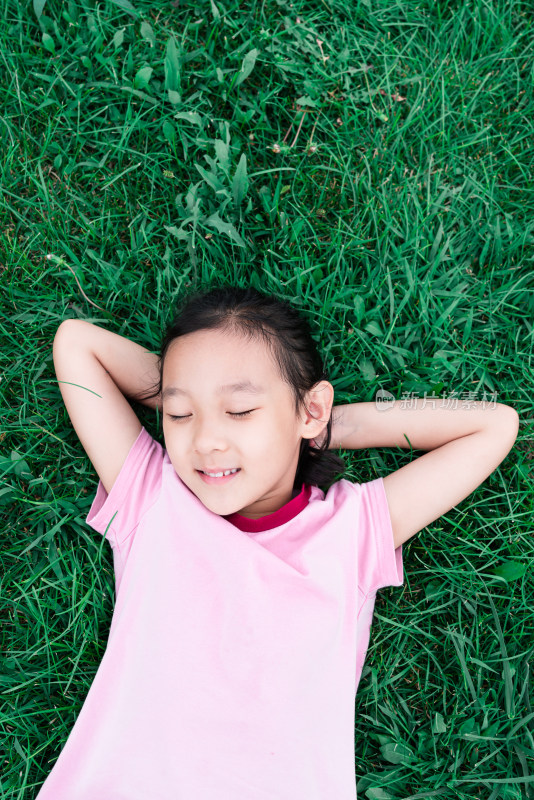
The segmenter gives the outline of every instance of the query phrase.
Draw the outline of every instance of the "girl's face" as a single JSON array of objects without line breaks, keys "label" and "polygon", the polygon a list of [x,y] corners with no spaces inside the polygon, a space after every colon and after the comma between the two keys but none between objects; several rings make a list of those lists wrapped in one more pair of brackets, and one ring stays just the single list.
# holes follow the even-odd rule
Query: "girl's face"
[{"label": "girl's face", "polygon": [[[327,412],[321,404],[307,403],[314,417],[304,410],[302,416],[296,415],[292,390],[282,379],[264,341],[250,340],[239,334],[205,330],[179,337],[168,348],[163,367],[162,397],[163,405],[163,428],[166,450],[178,476],[209,510],[221,516],[237,512],[249,518],[256,518],[276,511],[291,499],[302,437],[312,439],[325,427],[330,415],[331,401]],[[201,471],[214,473],[238,468],[231,477],[207,478]],[[323,388],[322,398],[333,398],[333,389],[327,381],[316,385]]]}]

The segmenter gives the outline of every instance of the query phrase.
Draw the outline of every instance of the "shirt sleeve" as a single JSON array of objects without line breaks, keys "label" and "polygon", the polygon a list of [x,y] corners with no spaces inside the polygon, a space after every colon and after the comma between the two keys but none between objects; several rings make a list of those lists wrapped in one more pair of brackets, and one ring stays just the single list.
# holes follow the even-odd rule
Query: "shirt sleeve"
[{"label": "shirt sleeve", "polygon": [[382,477],[360,485],[361,493],[358,538],[358,563],[366,567],[359,570],[359,587],[365,595],[375,593],[378,589],[388,586],[401,586],[403,581],[402,545],[395,549],[391,519]]},{"label": "shirt sleeve", "polygon": [[135,529],[143,515],[155,503],[161,487],[162,471],[165,451],[161,445],[153,439],[143,426],[138,437],[132,446],[109,494],[99,480],[97,491],[86,521],[93,528],[105,536],[113,548],[120,547]]}]

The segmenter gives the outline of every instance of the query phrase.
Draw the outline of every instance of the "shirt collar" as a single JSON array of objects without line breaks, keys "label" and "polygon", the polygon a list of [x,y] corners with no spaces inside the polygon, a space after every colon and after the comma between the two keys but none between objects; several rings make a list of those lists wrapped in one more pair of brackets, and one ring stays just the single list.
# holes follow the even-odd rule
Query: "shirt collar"
[{"label": "shirt collar", "polygon": [[237,513],[222,516],[229,522],[244,532],[256,533],[277,527],[289,521],[299,514],[307,505],[311,494],[311,485],[303,484],[300,492],[283,506],[275,512],[268,514],[257,519],[248,518]]}]

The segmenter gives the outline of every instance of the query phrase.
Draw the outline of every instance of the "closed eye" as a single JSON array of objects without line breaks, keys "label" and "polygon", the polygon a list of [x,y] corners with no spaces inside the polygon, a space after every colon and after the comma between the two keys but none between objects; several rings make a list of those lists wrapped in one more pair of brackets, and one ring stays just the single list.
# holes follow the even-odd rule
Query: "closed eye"
[{"label": "closed eye", "polygon": [[[242,412],[228,412],[231,416],[236,417],[244,417],[249,415],[256,409],[251,409],[253,410],[249,410]],[[179,421],[184,420],[190,418],[191,415],[182,416],[178,416],[169,414],[168,416],[171,420],[175,421]]]}]

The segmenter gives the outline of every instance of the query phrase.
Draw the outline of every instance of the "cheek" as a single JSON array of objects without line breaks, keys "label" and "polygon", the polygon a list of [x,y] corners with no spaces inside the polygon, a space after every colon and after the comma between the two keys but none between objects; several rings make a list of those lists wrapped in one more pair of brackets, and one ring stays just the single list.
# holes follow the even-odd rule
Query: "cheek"
[{"label": "cheek", "polygon": [[183,441],[184,436],[180,436],[180,432],[173,428],[173,427],[169,425],[167,426],[163,426],[163,430],[165,447],[172,461],[179,459],[180,454],[184,452]]},{"label": "cheek", "polygon": [[263,437],[266,449],[280,454],[292,452],[296,443],[301,440],[297,435],[297,430],[293,418],[283,418],[274,420],[271,425],[267,436]]}]

